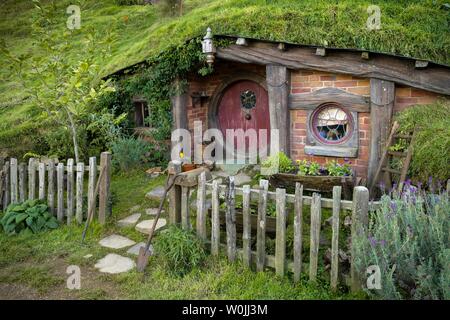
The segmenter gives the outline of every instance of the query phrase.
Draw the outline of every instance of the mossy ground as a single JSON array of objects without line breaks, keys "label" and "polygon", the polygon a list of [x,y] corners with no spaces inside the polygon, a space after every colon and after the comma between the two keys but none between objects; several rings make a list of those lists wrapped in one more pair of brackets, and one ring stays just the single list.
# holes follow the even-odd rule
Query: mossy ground
[{"label": "mossy ground", "polygon": [[[119,275],[109,275],[101,274],[93,268],[95,262],[111,251],[98,245],[98,241],[106,235],[119,232],[116,221],[128,215],[132,206],[139,205],[143,208],[156,206],[155,201],[145,199],[144,194],[154,187],[163,183],[164,177],[150,179],[141,172],[136,172],[126,175],[114,175],[112,180],[113,204],[113,213],[104,227],[94,222],[89,230],[85,243],[81,243],[82,226],[63,226],[53,231],[29,236],[10,236],[0,233],[0,298],[60,299],[345,299],[364,298],[364,295],[350,295],[343,289],[333,294],[329,288],[329,283],[321,277],[317,283],[309,284],[305,276],[299,284],[293,284],[291,277],[277,278],[272,270],[261,273],[256,273],[243,267],[240,263],[231,264],[226,261],[225,257],[215,258],[208,256],[204,265],[193,270],[183,277],[174,277],[167,272],[158,257],[152,257],[145,277],[135,271]],[[66,290],[66,268],[70,265],[78,265],[81,269],[81,290]],[[142,241],[144,237],[132,228],[120,229],[120,233],[136,241]],[[88,254],[93,254],[90,259],[83,258]]]}]

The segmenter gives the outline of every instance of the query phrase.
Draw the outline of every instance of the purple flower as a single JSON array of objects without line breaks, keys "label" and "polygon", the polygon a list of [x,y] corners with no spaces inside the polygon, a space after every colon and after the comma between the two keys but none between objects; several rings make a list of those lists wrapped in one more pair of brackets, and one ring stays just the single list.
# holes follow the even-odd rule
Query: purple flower
[{"label": "purple flower", "polygon": [[393,201],[391,201],[390,206],[391,211],[392,213],[396,213],[397,209],[397,203]]},{"label": "purple flower", "polygon": [[386,245],[386,241],[382,239],[383,240],[381,240],[378,242],[382,245],[380,246],[385,246]]},{"label": "purple flower", "polygon": [[346,163],[349,162],[349,158],[344,158],[344,162]]},{"label": "purple flower", "polygon": [[377,241],[374,237],[370,236],[369,235],[368,239],[370,243],[371,246],[374,247],[377,245]]}]

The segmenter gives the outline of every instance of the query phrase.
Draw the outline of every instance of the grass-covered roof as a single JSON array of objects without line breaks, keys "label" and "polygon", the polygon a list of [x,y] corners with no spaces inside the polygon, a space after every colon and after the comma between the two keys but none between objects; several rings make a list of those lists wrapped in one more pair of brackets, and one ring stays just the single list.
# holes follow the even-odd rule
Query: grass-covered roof
[{"label": "grass-covered roof", "polygon": [[[117,5],[117,0],[60,0],[55,3],[61,10],[60,29],[64,31],[68,15],[64,12],[68,5],[79,3],[81,10],[81,28],[93,26],[101,32],[105,30],[114,30],[117,35],[117,40],[113,47],[112,56],[103,67],[103,75],[107,75],[131,65],[153,57],[172,46],[181,45],[189,38],[203,35],[209,25],[215,34],[232,35],[277,41],[284,41],[299,44],[361,49],[400,55],[450,65],[449,11],[443,5],[445,1],[439,0],[341,0],[330,1],[320,0],[185,0],[184,13],[182,17],[168,17],[160,14],[157,6],[148,5],[126,6]],[[20,53],[30,51],[33,40],[30,35],[30,19],[33,13],[33,5],[31,0],[3,0],[0,6],[0,36],[13,51]],[[22,103],[20,88],[12,81],[1,81],[0,86],[0,144],[3,134],[12,135],[18,134],[21,130],[34,125],[27,111],[29,107]],[[369,16],[366,8],[374,4],[381,8],[381,30],[371,31],[366,28],[366,22]],[[74,37],[78,47],[82,51],[81,38]],[[0,75],[4,75],[5,69],[3,63],[0,67]],[[44,4],[51,1],[43,0]]]}]

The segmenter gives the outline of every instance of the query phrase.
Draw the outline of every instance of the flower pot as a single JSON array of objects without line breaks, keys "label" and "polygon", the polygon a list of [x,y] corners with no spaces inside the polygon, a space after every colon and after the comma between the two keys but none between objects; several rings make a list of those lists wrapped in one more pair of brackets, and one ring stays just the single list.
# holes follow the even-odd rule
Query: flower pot
[{"label": "flower pot", "polygon": [[189,171],[196,169],[196,165],[194,164],[182,164],[182,172],[186,172]]}]

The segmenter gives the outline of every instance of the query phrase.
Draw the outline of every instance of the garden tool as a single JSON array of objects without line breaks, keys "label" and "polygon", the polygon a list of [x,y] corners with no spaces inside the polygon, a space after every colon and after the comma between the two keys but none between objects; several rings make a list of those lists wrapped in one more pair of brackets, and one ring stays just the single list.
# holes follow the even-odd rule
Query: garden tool
[{"label": "garden tool", "polygon": [[150,254],[149,250],[156,226],[161,214],[162,208],[165,200],[168,193],[175,183],[175,180],[178,174],[171,175],[169,174],[166,181],[165,187],[160,203],[155,220],[154,221],[148,237],[147,243],[146,243],[145,247],[140,247],[139,255],[137,261],[137,268],[138,272],[143,272],[148,264]]}]

